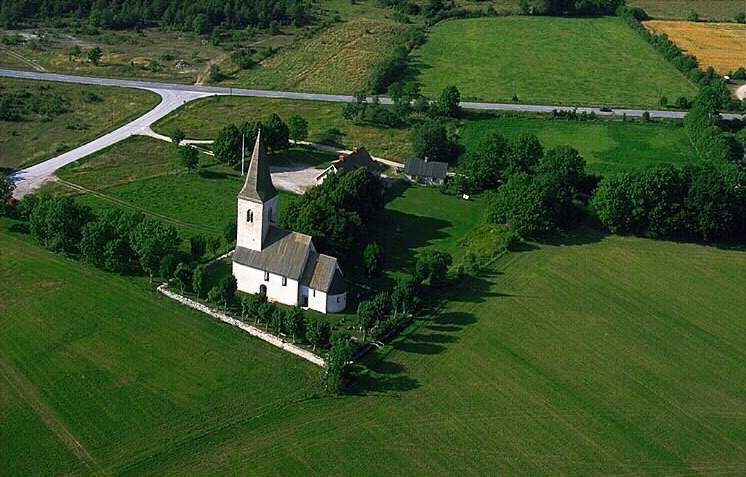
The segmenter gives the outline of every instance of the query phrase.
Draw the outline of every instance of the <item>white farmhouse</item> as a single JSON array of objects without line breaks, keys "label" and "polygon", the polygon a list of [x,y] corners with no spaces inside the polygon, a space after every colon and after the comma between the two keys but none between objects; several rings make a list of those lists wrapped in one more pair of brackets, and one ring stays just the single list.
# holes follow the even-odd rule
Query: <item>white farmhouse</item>
[{"label": "white farmhouse", "polygon": [[244,186],[238,194],[237,242],[233,260],[233,275],[237,278],[238,289],[244,292],[265,294],[269,300],[292,306],[297,305],[324,313],[342,311],[346,306],[346,287],[336,258],[318,253],[315,249],[311,236],[281,229],[275,225],[278,217],[278,199],[277,192],[272,183],[260,132],[257,137]]}]

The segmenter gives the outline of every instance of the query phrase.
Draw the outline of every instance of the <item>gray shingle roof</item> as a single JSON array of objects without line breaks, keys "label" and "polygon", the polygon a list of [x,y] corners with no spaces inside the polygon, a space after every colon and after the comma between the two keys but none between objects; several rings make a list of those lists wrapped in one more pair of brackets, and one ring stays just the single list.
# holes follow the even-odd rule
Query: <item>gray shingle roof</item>
[{"label": "gray shingle roof", "polygon": [[265,149],[261,140],[261,130],[258,130],[257,136],[250,163],[246,176],[245,184],[239,193],[238,197],[244,199],[260,203],[265,202],[278,194],[272,183],[269,167],[265,154]]},{"label": "gray shingle roof", "polygon": [[300,280],[306,267],[306,259],[311,251],[311,237],[300,233],[288,231],[271,226],[267,236],[265,248],[260,252],[242,247],[237,247],[233,256],[233,261],[259,270],[266,271],[295,280]]},{"label": "gray shingle roof", "polygon": [[427,177],[437,179],[443,179],[446,177],[448,164],[443,162],[433,161],[426,161],[418,159],[413,159],[406,162],[405,167],[405,174],[410,176]]},{"label": "gray shingle roof", "polygon": [[344,281],[337,267],[337,259],[330,256],[313,252],[309,258],[308,263],[301,279],[301,283],[311,288],[332,294],[338,294],[345,291]]}]

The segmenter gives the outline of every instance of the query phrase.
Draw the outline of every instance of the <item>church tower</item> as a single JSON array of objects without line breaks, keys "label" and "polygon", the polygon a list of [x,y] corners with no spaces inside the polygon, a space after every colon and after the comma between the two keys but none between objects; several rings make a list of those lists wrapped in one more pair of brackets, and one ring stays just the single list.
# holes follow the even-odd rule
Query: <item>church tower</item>
[{"label": "church tower", "polygon": [[277,192],[272,183],[264,147],[262,143],[260,130],[257,134],[256,140],[248,170],[246,174],[245,184],[238,194],[237,241],[237,247],[243,247],[251,250],[262,251],[271,225],[276,222],[278,215],[278,199]]}]

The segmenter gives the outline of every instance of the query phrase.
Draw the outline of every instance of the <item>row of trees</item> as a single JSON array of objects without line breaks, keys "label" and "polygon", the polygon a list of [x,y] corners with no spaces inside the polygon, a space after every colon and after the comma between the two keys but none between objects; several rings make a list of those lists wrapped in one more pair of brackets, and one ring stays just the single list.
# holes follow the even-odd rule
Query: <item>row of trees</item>
[{"label": "row of trees", "polygon": [[719,127],[720,117],[719,112],[724,106],[723,98],[730,94],[725,86],[721,81],[702,88],[694,102],[691,110],[687,115],[684,122],[686,131],[700,158],[704,160],[723,161],[742,160],[744,151],[742,146],[732,134],[728,134]]},{"label": "row of trees", "polygon": [[311,6],[304,0],[265,0],[257,2],[244,2],[232,0],[221,2],[206,0],[163,0],[155,2],[143,0],[83,0],[74,2],[50,0],[3,0],[0,4],[0,22],[6,28],[18,28],[35,21],[63,23],[71,19],[85,19],[91,27],[120,30],[141,28],[152,25],[162,25],[203,34],[209,33],[217,26],[228,28],[242,28],[246,27],[269,28],[274,25],[293,24],[297,26],[306,25],[312,21]]},{"label": "row of trees", "polygon": [[27,195],[18,205],[18,218],[28,221],[30,234],[44,246],[56,252],[77,255],[83,260],[103,269],[121,273],[146,273],[151,279],[158,274],[169,278],[175,267],[179,238],[176,228],[158,221],[147,219],[141,214],[117,210],[110,211],[98,218],[88,207],[77,204],[73,199],[48,196]]},{"label": "row of trees", "polygon": [[[625,0],[543,0],[543,3],[539,9],[539,13],[547,15],[557,16],[561,15],[580,16],[605,15],[613,15],[621,7],[625,5]],[[525,0],[521,0],[522,10],[526,10],[524,6],[529,3]]]},{"label": "row of trees", "polygon": [[666,165],[647,170],[627,173],[602,180],[592,200],[597,216],[608,229],[616,233],[630,233],[656,238],[663,237],[692,238],[707,241],[741,239],[746,238],[746,172],[732,163],[707,161],[700,164],[678,167]]}]

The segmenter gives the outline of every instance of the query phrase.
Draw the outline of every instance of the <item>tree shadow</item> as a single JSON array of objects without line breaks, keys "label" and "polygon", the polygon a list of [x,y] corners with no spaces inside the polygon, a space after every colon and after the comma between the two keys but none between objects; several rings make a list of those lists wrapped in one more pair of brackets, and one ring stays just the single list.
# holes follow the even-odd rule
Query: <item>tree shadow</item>
[{"label": "tree shadow", "polygon": [[589,218],[583,223],[572,228],[560,230],[547,234],[534,237],[535,241],[541,244],[555,246],[571,246],[586,245],[600,242],[611,234],[602,228],[600,224],[593,224]]},{"label": "tree shadow", "polygon": [[206,169],[202,169],[198,173],[200,177],[209,180],[224,180],[235,177],[234,175],[224,172],[220,172]]},{"label": "tree shadow", "polygon": [[348,394],[366,395],[404,392],[418,388],[420,385],[417,380],[409,376],[405,367],[401,364],[383,360],[372,363],[369,363],[365,369],[362,365],[358,365],[356,371],[354,380],[351,384],[347,393]]}]

